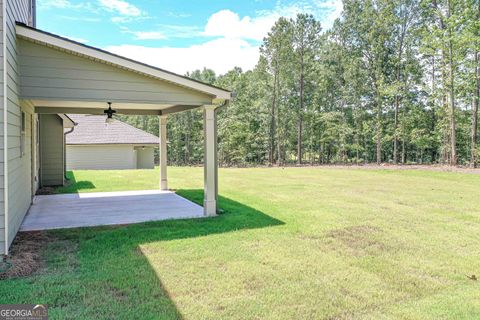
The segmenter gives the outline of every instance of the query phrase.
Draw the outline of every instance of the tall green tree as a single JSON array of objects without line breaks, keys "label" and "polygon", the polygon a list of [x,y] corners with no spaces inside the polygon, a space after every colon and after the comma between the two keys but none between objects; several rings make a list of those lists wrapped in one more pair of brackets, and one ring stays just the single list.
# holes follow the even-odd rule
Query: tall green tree
[{"label": "tall green tree", "polygon": [[311,14],[299,14],[296,18],[291,20],[293,31],[294,66],[292,68],[295,72],[298,84],[298,107],[296,108],[297,118],[297,163],[301,165],[303,156],[302,148],[303,138],[303,123],[306,110],[305,104],[311,104],[313,96],[314,70],[316,54],[318,53],[320,42],[321,25]]},{"label": "tall green tree", "polygon": [[[279,18],[262,43],[258,62],[253,70],[246,71],[235,68],[223,75],[217,75],[210,69],[190,71],[186,76],[235,91],[237,96],[219,114],[219,160],[222,165],[255,165],[260,164],[279,165],[308,163],[312,164],[388,162],[395,163],[444,163],[476,166],[478,162],[478,111],[480,100],[480,0],[343,0],[344,11],[329,30],[322,31],[319,22],[311,15],[301,14],[291,19]],[[202,111],[194,110],[172,115],[168,122],[170,163],[181,165],[195,164],[203,161]],[[123,120],[144,130],[158,134],[158,118],[149,116],[118,116]]]}]

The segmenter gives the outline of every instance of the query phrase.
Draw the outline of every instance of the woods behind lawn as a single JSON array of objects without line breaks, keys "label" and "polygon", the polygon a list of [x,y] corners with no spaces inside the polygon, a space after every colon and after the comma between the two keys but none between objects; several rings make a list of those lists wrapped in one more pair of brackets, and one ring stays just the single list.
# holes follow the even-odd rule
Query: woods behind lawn
[{"label": "woods behind lawn", "polygon": [[[416,170],[382,170],[307,168],[256,168],[252,169],[220,169],[220,206],[225,212],[217,218],[156,222],[128,226],[93,228],[49,232],[41,254],[45,264],[32,276],[0,281],[0,303],[48,303],[51,319],[172,319],[176,318],[195,319],[379,319],[383,318],[426,319],[480,319],[480,283],[466,276],[480,275],[480,175]],[[76,192],[154,189],[158,187],[158,170],[137,171],[77,171],[73,173],[76,182],[59,192]],[[169,184],[182,196],[201,203],[203,195],[203,170],[199,168],[169,168]]]}]

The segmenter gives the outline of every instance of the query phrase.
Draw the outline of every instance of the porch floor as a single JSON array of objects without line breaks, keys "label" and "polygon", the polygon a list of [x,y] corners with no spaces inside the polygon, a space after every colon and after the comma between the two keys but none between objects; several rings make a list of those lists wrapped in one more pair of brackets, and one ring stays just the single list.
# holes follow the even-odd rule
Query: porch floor
[{"label": "porch floor", "polygon": [[20,231],[26,231],[81,227],[137,223],[148,221],[203,217],[203,208],[196,204],[170,191],[147,190],[147,191],[105,192],[92,193],[45,195],[36,196],[34,201],[22,223]]}]

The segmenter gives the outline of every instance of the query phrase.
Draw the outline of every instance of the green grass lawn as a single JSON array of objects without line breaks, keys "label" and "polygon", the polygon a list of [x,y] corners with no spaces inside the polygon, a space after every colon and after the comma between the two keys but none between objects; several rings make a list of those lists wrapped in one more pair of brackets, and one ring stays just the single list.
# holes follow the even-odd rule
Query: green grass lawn
[{"label": "green grass lawn", "polygon": [[[215,218],[147,223],[116,228],[108,227],[57,231],[51,234],[59,238],[50,244],[44,253],[47,260],[45,268],[36,275],[26,278],[0,281],[0,303],[47,303],[52,319],[389,319],[480,319],[480,281],[470,280],[467,275],[480,276],[480,175],[426,171],[310,168],[220,169],[220,206],[225,213]],[[153,189],[158,186],[158,171],[77,171],[73,174],[78,184],[59,190],[60,192]],[[201,168],[169,168],[169,184],[181,195],[201,203],[203,172]]]}]

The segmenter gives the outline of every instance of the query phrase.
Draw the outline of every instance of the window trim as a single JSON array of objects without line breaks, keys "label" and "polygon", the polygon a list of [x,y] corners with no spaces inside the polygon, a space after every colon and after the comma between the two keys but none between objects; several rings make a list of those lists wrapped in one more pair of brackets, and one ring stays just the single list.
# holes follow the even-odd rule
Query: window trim
[{"label": "window trim", "polygon": [[21,115],[20,134],[20,157],[22,157],[25,155],[25,151],[26,133],[26,113],[23,111],[21,111]]}]

